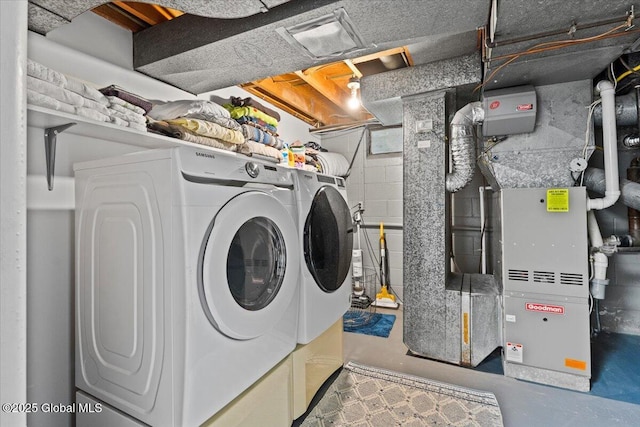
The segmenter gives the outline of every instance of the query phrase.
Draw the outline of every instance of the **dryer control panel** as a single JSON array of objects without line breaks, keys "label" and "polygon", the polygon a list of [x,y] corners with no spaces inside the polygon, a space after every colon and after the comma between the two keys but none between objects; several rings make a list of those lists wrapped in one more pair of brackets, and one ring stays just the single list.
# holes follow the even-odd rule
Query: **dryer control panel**
[{"label": "dryer control panel", "polygon": [[293,189],[293,178],[291,170],[273,165],[251,160],[247,161],[247,157],[233,153],[226,153],[204,148],[181,147],[176,149],[180,154],[176,156],[177,166],[184,179],[192,182],[239,186],[249,183],[268,184]]}]

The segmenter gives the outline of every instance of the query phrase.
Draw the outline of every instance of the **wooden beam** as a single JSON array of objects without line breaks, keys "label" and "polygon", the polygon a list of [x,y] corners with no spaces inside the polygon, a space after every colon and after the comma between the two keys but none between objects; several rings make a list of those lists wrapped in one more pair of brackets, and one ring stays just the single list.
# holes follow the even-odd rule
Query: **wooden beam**
[{"label": "wooden beam", "polygon": [[171,19],[167,17],[160,12],[152,4],[133,2],[134,3],[119,1],[114,1],[113,4],[114,4],[132,15],[152,26]]},{"label": "wooden beam", "polygon": [[107,3],[96,7],[92,11],[92,12],[118,25],[135,33],[136,32],[149,27],[148,24],[126,12],[120,8],[111,3]]},{"label": "wooden beam", "polygon": [[353,63],[356,64],[380,58],[380,57],[393,55],[396,54],[405,54],[407,51],[406,47],[399,47],[383,51],[352,59]]},{"label": "wooden beam", "polygon": [[299,111],[303,111],[323,125],[342,123],[353,119],[344,115],[344,113],[323,97],[318,96],[318,94],[310,85],[302,85],[294,88],[290,82],[285,81],[278,83],[274,82],[272,78],[265,78],[251,83],[255,86],[288,104]]},{"label": "wooden beam", "polygon": [[353,73],[355,75],[359,78],[361,78],[364,76],[363,75],[360,71],[355,65],[352,60],[348,59],[347,59],[343,61]]},{"label": "wooden beam", "polygon": [[326,98],[341,109],[350,116],[356,119],[359,119],[361,115],[358,110],[353,110],[348,107],[348,102],[350,95],[347,88],[342,88],[340,87],[326,76],[319,71],[313,72],[309,72],[307,69],[302,71],[296,71],[295,74]]}]

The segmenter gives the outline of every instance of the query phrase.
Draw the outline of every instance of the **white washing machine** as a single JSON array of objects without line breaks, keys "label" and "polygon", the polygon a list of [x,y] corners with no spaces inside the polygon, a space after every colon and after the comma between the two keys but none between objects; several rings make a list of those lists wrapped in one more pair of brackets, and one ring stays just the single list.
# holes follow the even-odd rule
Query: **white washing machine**
[{"label": "white washing machine", "polygon": [[296,345],[301,250],[297,233],[294,172],[287,168],[255,162],[243,156],[206,149],[180,148],[150,151],[76,165],[76,384],[82,402],[100,401],[109,410],[77,416],[78,425],[137,425],[135,419],[151,426],[197,426],[204,422],[288,355]]},{"label": "white washing machine", "polygon": [[298,342],[305,345],[320,335],[343,316],[350,306],[351,284],[351,263],[353,244],[353,225],[347,198],[345,182],[343,178],[299,170],[296,175],[298,191],[299,229],[299,237],[304,256],[301,263],[300,313],[298,323]]}]

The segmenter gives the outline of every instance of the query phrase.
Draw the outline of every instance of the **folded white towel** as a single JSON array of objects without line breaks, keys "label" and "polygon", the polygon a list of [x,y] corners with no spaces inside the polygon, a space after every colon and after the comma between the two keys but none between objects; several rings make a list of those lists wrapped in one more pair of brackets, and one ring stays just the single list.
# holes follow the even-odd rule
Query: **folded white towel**
[{"label": "folded white towel", "polygon": [[138,106],[132,104],[126,101],[121,98],[114,96],[107,96],[108,102],[109,100],[110,105],[118,105],[133,111],[134,112],[141,115],[145,115],[146,113],[144,109]]},{"label": "folded white towel", "polygon": [[31,89],[27,88],[27,103],[33,105],[39,106],[47,108],[72,114],[75,114],[75,110],[74,106],[61,102],[55,99],[48,96],[35,91]]},{"label": "folded white towel", "polygon": [[125,107],[115,104],[111,104],[108,110],[110,114],[120,118],[129,122],[134,122],[146,125],[146,119],[143,115],[136,113],[131,110]]},{"label": "folded white towel", "polygon": [[124,127],[128,127],[129,126],[129,122],[120,118],[112,116],[110,116],[110,119],[113,124]]},{"label": "folded white towel", "polygon": [[48,96],[64,103],[79,107],[83,105],[83,97],[75,93],[43,80],[38,79],[31,76],[27,76],[27,88]]},{"label": "folded white towel", "polygon": [[280,162],[282,159],[282,155],[280,151],[276,148],[252,141],[248,141],[244,144],[250,148],[251,153],[257,154],[269,157],[274,159]]},{"label": "folded white towel", "polygon": [[178,100],[159,105],[155,104],[152,109],[148,114],[152,118],[158,120],[168,120],[183,117],[195,118],[205,120],[215,117],[223,117],[230,118],[230,113],[223,107],[209,100]]},{"label": "folded white towel", "polygon": [[76,107],[74,112],[78,115],[98,121],[105,122],[110,122],[110,117],[96,110],[91,108],[81,107]]},{"label": "folded white towel", "polygon": [[82,107],[95,110],[101,113],[101,114],[109,116],[109,112],[108,108],[104,105],[100,103],[93,100],[87,98],[83,98],[83,103]]},{"label": "folded white towel", "polygon": [[50,83],[62,87],[68,81],[65,75],[49,68],[41,64],[30,59],[27,59],[27,75]]},{"label": "folded white towel", "polygon": [[79,80],[69,76],[67,76],[67,80],[63,87],[66,89],[98,103],[106,107],[109,106],[109,100],[97,89],[86,84]]},{"label": "folded white towel", "polygon": [[343,176],[347,174],[349,167],[349,162],[342,154],[329,152],[322,152],[317,155],[318,162],[320,162],[322,169],[322,173],[335,176]]},{"label": "folded white towel", "polygon": [[129,127],[140,131],[146,131],[147,129],[146,124],[142,124],[134,122],[130,122],[129,125]]}]

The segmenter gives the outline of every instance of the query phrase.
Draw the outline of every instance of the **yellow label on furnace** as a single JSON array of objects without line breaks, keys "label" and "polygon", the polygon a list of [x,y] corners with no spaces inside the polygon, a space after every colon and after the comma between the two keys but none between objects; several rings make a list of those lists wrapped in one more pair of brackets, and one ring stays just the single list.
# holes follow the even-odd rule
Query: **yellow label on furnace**
[{"label": "yellow label on furnace", "polygon": [[569,212],[569,189],[565,188],[554,188],[552,189],[547,189],[547,212]]}]

